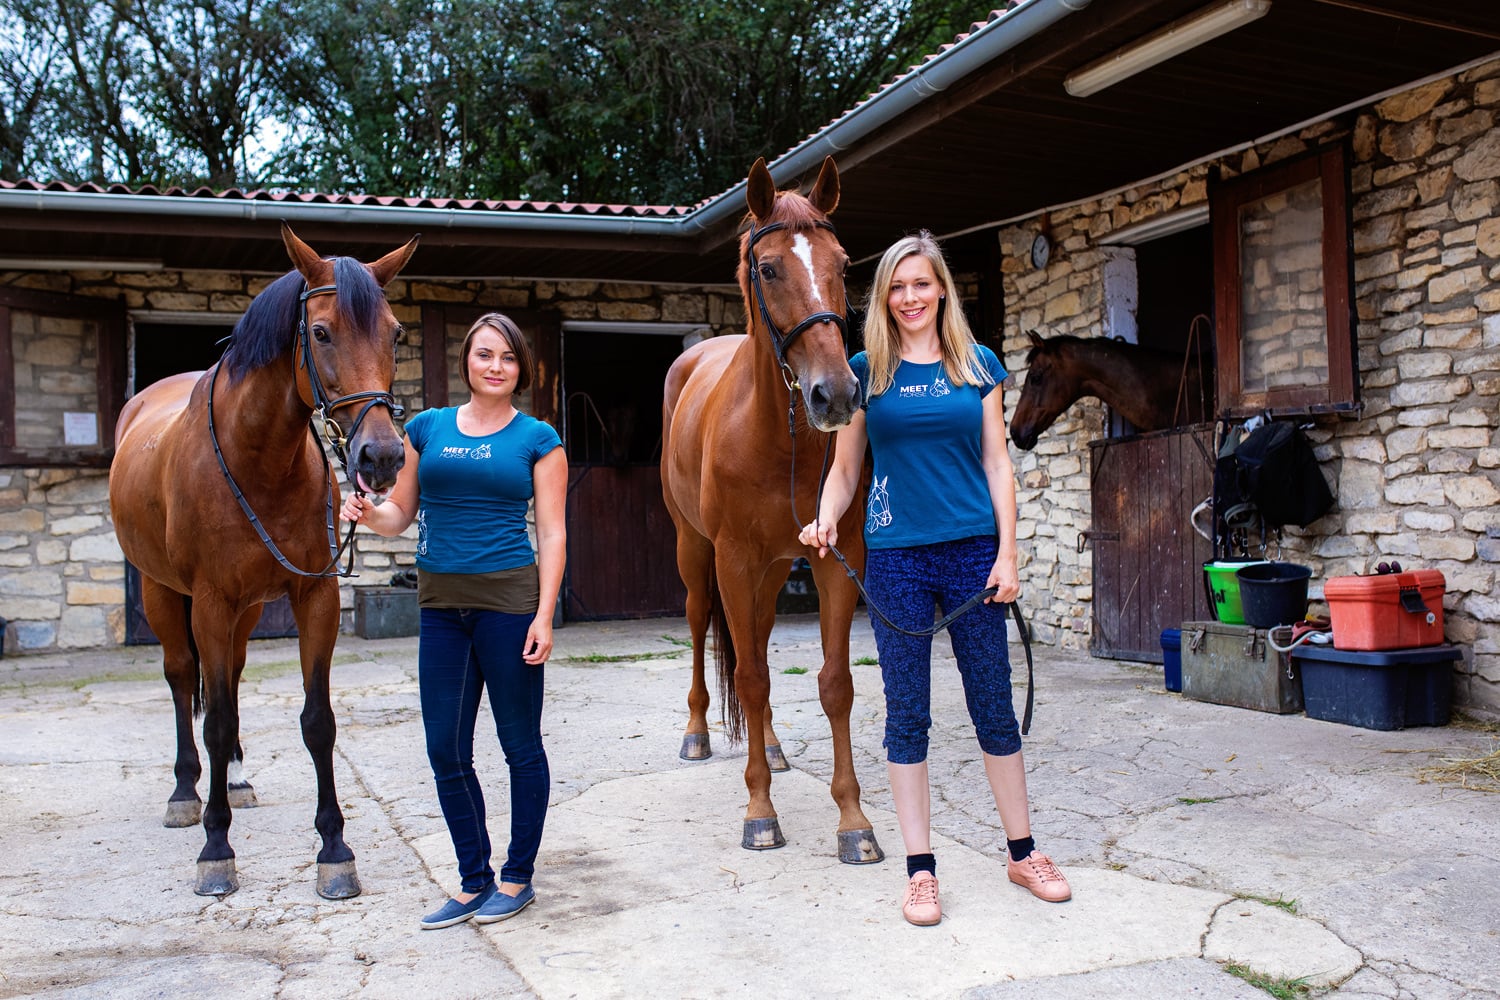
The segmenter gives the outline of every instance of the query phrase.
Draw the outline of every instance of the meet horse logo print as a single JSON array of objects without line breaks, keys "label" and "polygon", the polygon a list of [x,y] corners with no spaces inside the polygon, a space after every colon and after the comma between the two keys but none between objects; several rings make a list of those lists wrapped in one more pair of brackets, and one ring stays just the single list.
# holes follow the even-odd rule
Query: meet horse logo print
[{"label": "meet horse logo print", "polygon": [[942,397],[949,395],[952,391],[947,382],[944,374],[939,374],[932,385],[911,385],[901,386],[899,390],[899,398]]},{"label": "meet horse logo print", "polygon": [[469,458],[477,460],[484,460],[492,457],[492,449],[490,443],[486,443],[472,448],[465,446],[444,446],[440,454],[440,458]]},{"label": "meet horse logo print", "polygon": [[887,489],[888,476],[873,481],[868,495],[866,532],[872,533],[892,523],[892,516],[890,512]]}]

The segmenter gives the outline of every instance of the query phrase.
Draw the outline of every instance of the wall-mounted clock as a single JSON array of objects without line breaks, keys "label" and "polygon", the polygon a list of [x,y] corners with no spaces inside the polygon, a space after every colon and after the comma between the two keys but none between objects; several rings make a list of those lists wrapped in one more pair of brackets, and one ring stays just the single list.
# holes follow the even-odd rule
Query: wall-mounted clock
[{"label": "wall-mounted clock", "polygon": [[1034,268],[1041,269],[1046,266],[1050,258],[1051,245],[1049,237],[1044,233],[1038,233],[1031,244],[1030,259]]}]

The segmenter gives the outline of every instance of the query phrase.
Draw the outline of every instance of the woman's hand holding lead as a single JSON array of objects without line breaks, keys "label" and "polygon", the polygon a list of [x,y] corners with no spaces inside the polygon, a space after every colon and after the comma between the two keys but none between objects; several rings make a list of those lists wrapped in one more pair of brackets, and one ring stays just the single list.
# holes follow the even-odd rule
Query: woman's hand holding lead
[{"label": "woman's hand holding lead", "polygon": [[340,514],[342,520],[357,524],[363,519],[365,512],[372,506],[360,493],[351,493],[342,506]]},{"label": "woman's hand holding lead", "polygon": [[837,544],[837,524],[815,520],[802,528],[799,534],[799,541],[805,545],[818,547],[818,553],[820,557],[826,556],[829,547]]}]

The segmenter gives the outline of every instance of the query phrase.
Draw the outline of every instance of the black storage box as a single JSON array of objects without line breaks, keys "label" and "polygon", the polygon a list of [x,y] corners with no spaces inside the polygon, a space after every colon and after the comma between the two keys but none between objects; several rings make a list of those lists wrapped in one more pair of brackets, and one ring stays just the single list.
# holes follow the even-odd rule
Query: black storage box
[{"label": "black storage box", "polygon": [[1454,661],[1463,658],[1459,648],[1447,645],[1380,651],[1351,651],[1303,643],[1292,651],[1293,665],[1301,675],[1306,715],[1312,718],[1377,730],[1392,730],[1415,726],[1440,726],[1448,724],[1451,711]]},{"label": "black storage box", "polygon": [[389,586],[354,587],[354,631],[358,636],[368,639],[378,639],[418,635],[420,615],[418,604],[418,592],[414,589]]}]

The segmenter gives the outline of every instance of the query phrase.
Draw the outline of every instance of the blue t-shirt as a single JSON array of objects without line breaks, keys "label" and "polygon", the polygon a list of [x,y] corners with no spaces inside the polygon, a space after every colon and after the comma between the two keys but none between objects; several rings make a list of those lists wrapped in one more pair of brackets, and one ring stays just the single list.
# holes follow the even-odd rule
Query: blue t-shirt
[{"label": "blue t-shirt", "polygon": [[488,573],[530,565],[536,561],[527,532],[526,515],[533,492],[533,465],[561,444],[557,431],[549,425],[519,410],[509,424],[495,433],[477,437],[462,433],[457,427],[457,406],[422,410],[405,424],[406,435],[419,454],[418,473],[419,492],[417,566],[434,573]]},{"label": "blue t-shirt", "polygon": [[[882,394],[864,399],[867,433],[874,460],[873,478],[866,506],[865,538],[869,548],[892,549],[997,534],[993,505],[982,465],[983,400],[1008,374],[997,356],[987,347],[976,344],[978,359],[995,384],[950,386],[943,363],[918,364],[902,361],[894,374],[893,384]],[[868,386],[868,357],[861,351],[849,363],[862,386]]]}]

